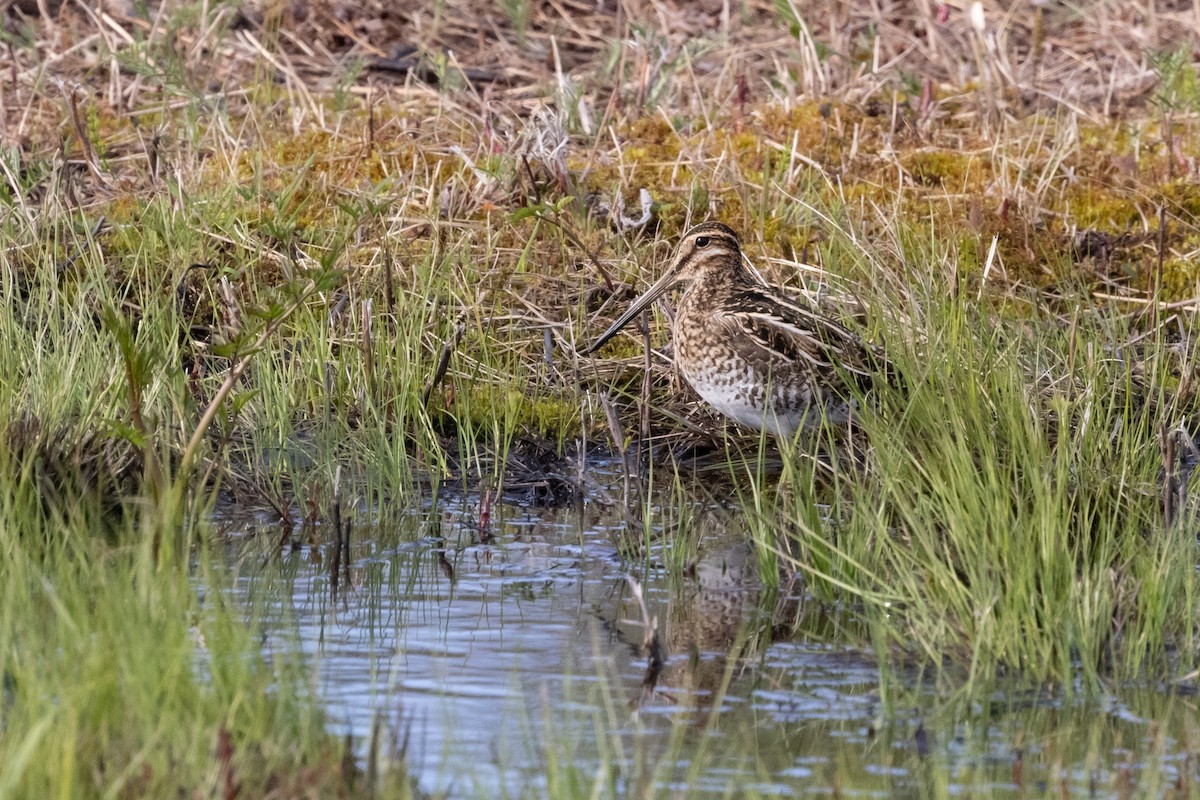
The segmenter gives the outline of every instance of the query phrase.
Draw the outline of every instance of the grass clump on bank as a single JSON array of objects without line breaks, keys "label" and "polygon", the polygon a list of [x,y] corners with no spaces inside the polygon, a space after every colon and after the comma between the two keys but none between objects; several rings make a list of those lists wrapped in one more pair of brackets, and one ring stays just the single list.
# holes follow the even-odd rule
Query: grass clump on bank
[{"label": "grass clump on bank", "polygon": [[1001,677],[1093,689],[1108,681],[1187,676],[1193,671],[1200,610],[1195,573],[1200,507],[1197,496],[1195,432],[1200,412],[1188,374],[1196,360],[1194,341],[1171,342],[1168,326],[1140,339],[1131,319],[1105,310],[1077,310],[1066,320],[1032,306],[1019,320],[997,315],[991,305],[956,291],[914,290],[904,331],[886,338],[899,383],[866,400],[859,421],[863,453],[833,457],[831,468],[800,471],[795,461],[788,481],[820,489],[785,493],[779,505],[766,505],[755,538],[806,577],[819,597],[856,607],[873,623],[875,644],[884,659],[898,651],[987,687]]},{"label": "grass clump on bank", "polygon": [[[340,743],[330,738],[304,672],[285,649],[264,656],[254,614],[226,600],[227,580],[207,545],[198,544],[198,559],[180,558],[163,567],[150,543],[174,534],[151,530],[147,513],[115,525],[108,510],[97,508],[92,498],[75,495],[48,509],[33,482],[0,497],[0,672],[3,678],[1,749],[8,755],[0,772],[0,794],[12,797],[80,797],[249,796],[285,798],[355,796],[363,777]],[[372,776],[403,795],[408,790],[402,770],[384,777]],[[0,473],[9,488],[21,466],[5,458]],[[189,530],[187,539],[202,543],[201,530]]]}]

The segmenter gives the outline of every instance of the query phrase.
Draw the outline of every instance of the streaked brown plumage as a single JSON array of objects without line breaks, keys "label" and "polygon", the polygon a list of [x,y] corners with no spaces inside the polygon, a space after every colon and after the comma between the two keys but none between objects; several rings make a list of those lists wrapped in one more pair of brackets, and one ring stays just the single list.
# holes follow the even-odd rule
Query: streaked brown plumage
[{"label": "streaked brown plumage", "polygon": [[852,405],[847,381],[866,389],[875,376],[887,369],[884,357],[854,333],[810,306],[787,298],[759,281],[744,265],[737,234],[723,223],[707,222],[692,228],[683,236],[670,267],[586,352],[593,353],[657,298],[676,285],[684,287],[672,328],[676,366],[697,394],[717,410],[740,424],[786,438],[824,418],[834,422],[846,421]]}]

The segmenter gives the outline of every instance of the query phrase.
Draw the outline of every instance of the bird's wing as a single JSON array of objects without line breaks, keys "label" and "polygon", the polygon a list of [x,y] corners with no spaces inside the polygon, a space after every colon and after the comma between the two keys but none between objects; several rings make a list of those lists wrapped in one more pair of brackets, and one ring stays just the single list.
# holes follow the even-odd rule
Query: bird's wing
[{"label": "bird's wing", "polygon": [[757,287],[749,287],[740,291],[731,306],[737,309],[724,315],[727,324],[736,325],[761,351],[760,355],[771,363],[807,366],[818,371],[842,370],[864,377],[871,375],[873,366],[880,366],[883,356],[857,335],[823,313],[796,303]]}]

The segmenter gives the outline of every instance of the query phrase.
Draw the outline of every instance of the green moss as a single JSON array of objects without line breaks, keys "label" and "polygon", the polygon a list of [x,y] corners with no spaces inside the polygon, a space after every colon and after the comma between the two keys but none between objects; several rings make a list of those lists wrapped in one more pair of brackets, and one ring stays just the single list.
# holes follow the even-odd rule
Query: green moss
[{"label": "green moss", "polygon": [[977,191],[982,188],[984,181],[982,165],[977,157],[962,152],[939,149],[940,150],[922,150],[902,156],[901,163],[911,175],[914,181],[923,186],[945,188],[948,192]]},{"label": "green moss", "polygon": [[1133,198],[1112,191],[1102,186],[1086,185],[1068,195],[1067,205],[1073,222],[1080,228],[1092,228],[1108,231],[1124,231],[1138,223],[1142,217],[1138,204]]},{"label": "green moss", "polygon": [[1169,214],[1190,225],[1200,220],[1200,187],[1193,179],[1176,179],[1160,186],[1161,199]]},{"label": "green moss", "polygon": [[1143,134],[1141,126],[1129,123],[1118,122],[1110,125],[1099,125],[1091,123],[1081,123],[1078,127],[1078,136],[1081,153],[1104,153],[1111,156],[1119,156],[1132,155],[1136,144]]},{"label": "green moss", "polygon": [[[1200,263],[1194,258],[1169,257],[1163,260],[1161,299],[1167,301],[1192,298],[1200,295]],[[1157,261],[1153,267],[1147,270],[1151,275],[1157,275]],[[1157,278],[1149,276],[1151,285]],[[1146,289],[1153,289],[1152,285]]]},{"label": "green moss", "polygon": [[[627,124],[621,131],[621,136],[629,142],[650,148],[668,147],[677,142],[680,135],[672,125],[660,115],[653,114],[638,118]],[[676,153],[679,145],[674,144]]]},{"label": "green moss", "polygon": [[851,124],[861,116],[861,112],[849,106],[810,102],[788,109],[769,107],[761,109],[755,114],[756,129],[761,135],[768,136],[790,147],[794,142],[799,152],[809,157],[819,157],[823,146],[829,142],[832,134],[834,139],[840,138],[830,129],[829,121],[834,109],[843,114]]},{"label": "green moss", "polygon": [[480,431],[491,430],[498,421],[506,427],[503,433],[513,434],[535,433],[543,438],[556,440],[578,435],[580,428],[580,406],[578,402],[549,396],[533,396],[514,385],[503,386],[482,382],[475,382],[470,386],[465,404],[460,401],[455,401],[456,413],[463,414],[473,429]]}]

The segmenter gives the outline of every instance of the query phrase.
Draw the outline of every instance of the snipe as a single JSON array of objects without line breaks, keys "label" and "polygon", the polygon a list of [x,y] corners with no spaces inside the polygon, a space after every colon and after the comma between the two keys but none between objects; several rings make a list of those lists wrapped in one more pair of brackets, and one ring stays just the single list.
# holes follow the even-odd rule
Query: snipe
[{"label": "snipe", "polygon": [[653,301],[677,284],[684,288],[672,326],[676,367],[698,395],[719,412],[743,425],[784,439],[824,418],[835,423],[847,421],[853,404],[849,384],[865,389],[887,369],[884,357],[857,335],[805,303],[789,299],[759,281],[745,265],[736,233],[724,224],[707,221],[684,234],[668,271],[633,304],[585,353],[595,352]]}]

